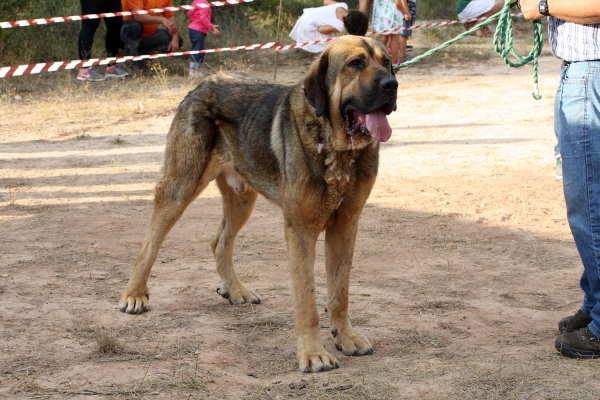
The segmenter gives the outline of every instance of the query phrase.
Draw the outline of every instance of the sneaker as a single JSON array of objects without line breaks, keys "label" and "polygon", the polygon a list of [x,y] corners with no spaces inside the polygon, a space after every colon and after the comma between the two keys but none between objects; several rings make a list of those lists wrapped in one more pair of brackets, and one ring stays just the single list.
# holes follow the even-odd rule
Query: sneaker
[{"label": "sneaker", "polygon": [[400,59],[399,58],[399,63],[401,64],[406,62],[412,60],[412,57],[408,55],[406,55],[406,56]]},{"label": "sneaker", "polygon": [[566,317],[560,320],[558,326],[558,330],[562,333],[570,333],[586,327],[592,322],[592,318],[590,317],[582,311],[578,310],[574,315]]},{"label": "sneaker", "polygon": [[406,47],[406,51],[411,51],[413,50],[413,46],[411,45],[407,45]]},{"label": "sneaker", "polygon": [[105,73],[105,77],[110,78],[123,78],[130,75],[129,73],[123,70],[123,69],[116,65],[111,65],[106,68]]},{"label": "sneaker", "polygon": [[563,178],[562,169],[562,157],[557,157],[556,161],[555,174],[555,175],[557,179],[561,179]]},{"label": "sneaker", "polygon": [[596,337],[587,327],[572,332],[559,335],[555,343],[555,347],[561,354],[572,358],[591,359],[600,358],[600,338]]},{"label": "sneaker", "polygon": [[90,67],[91,68],[81,68],[78,72],[76,79],[82,81],[92,81],[96,82],[99,81],[103,81],[107,78],[104,76],[99,74],[94,70]]}]

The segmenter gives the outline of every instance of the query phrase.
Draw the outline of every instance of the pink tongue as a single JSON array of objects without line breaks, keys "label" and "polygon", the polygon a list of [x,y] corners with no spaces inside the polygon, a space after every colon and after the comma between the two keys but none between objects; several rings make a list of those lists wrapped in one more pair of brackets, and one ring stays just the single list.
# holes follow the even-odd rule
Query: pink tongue
[{"label": "pink tongue", "polygon": [[387,120],[387,118],[384,112],[380,110],[376,110],[366,115],[366,126],[369,132],[373,138],[380,142],[386,142],[390,138],[392,133],[392,129]]}]

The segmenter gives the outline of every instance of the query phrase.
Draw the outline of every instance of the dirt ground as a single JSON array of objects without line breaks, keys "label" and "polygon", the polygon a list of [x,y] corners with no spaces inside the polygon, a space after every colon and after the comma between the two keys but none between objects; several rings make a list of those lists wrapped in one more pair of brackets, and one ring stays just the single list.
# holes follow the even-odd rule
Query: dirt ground
[{"label": "dirt ground", "polygon": [[[399,108],[389,119],[393,129],[392,139],[381,146],[380,176],[361,216],[351,284],[351,317],[354,325],[369,337],[376,351],[369,357],[346,357],[334,348],[325,311],[326,291],[322,236],[318,243],[315,277],[324,346],[340,360],[341,369],[317,374],[302,374],[297,370],[296,347],[282,219],[278,208],[260,198],[236,245],[237,270],[244,283],[261,294],[262,305],[232,306],[215,292],[219,283],[209,243],[220,222],[221,205],[217,189],[212,185],[191,205],[165,241],[150,277],[150,312],[137,316],[120,313],[116,305],[134,262],[151,215],[154,183],[162,160],[165,138],[176,106],[196,82],[192,79],[159,75],[152,78],[82,85],[73,81],[74,74],[63,74],[54,93],[37,94],[34,87],[46,82],[50,74],[30,79],[31,91],[4,98],[0,115],[0,398],[88,398],[355,399],[593,399],[598,398],[600,363],[561,358],[553,347],[559,319],[577,310],[583,297],[577,281],[583,270],[567,224],[561,185],[554,172],[553,99],[558,80],[559,61],[547,55],[540,60],[540,84],[543,100],[532,100],[530,69],[510,69],[496,56],[469,62],[455,56],[441,56],[439,62],[413,66],[399,73]],[[309,61],[290,58],[279,66],[276,80],[288,84],[300,80]],[[274,70],[250,64],[247,71],[271,80]]]}]

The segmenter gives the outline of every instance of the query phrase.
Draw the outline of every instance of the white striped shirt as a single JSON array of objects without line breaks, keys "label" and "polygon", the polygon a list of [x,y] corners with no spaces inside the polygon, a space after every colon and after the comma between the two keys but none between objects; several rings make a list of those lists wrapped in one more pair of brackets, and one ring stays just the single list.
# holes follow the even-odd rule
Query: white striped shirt
[{"label": "white striped shirt", "polygon": [[600,23],[594,24],[581,24],[569,22],[553,17],[548,17],[549,38],[553,54],[559,58],[569,62],[600,60]]}]

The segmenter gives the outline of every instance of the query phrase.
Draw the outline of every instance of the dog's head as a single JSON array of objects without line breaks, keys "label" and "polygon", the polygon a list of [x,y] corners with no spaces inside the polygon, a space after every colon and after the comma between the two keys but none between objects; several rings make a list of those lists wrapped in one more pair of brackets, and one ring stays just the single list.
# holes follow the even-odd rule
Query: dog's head
[{"label": "dog's head", "polygon": [[396,103],[398,83],[394,75],[391,57],[386,48],[378,41],[370,38],[347,35],[340,37],[329,45],[322,54],[313,64],[304,82],[304,89],[307,100],[315,109],[315,114],[319,117],[323,116],[331,122],[333,133],[333,144],[335,149],[339,151],[362,148],[376,140],[380,142],[386,142],[391,137],[391,129],[386,116],[396,109]]}]

